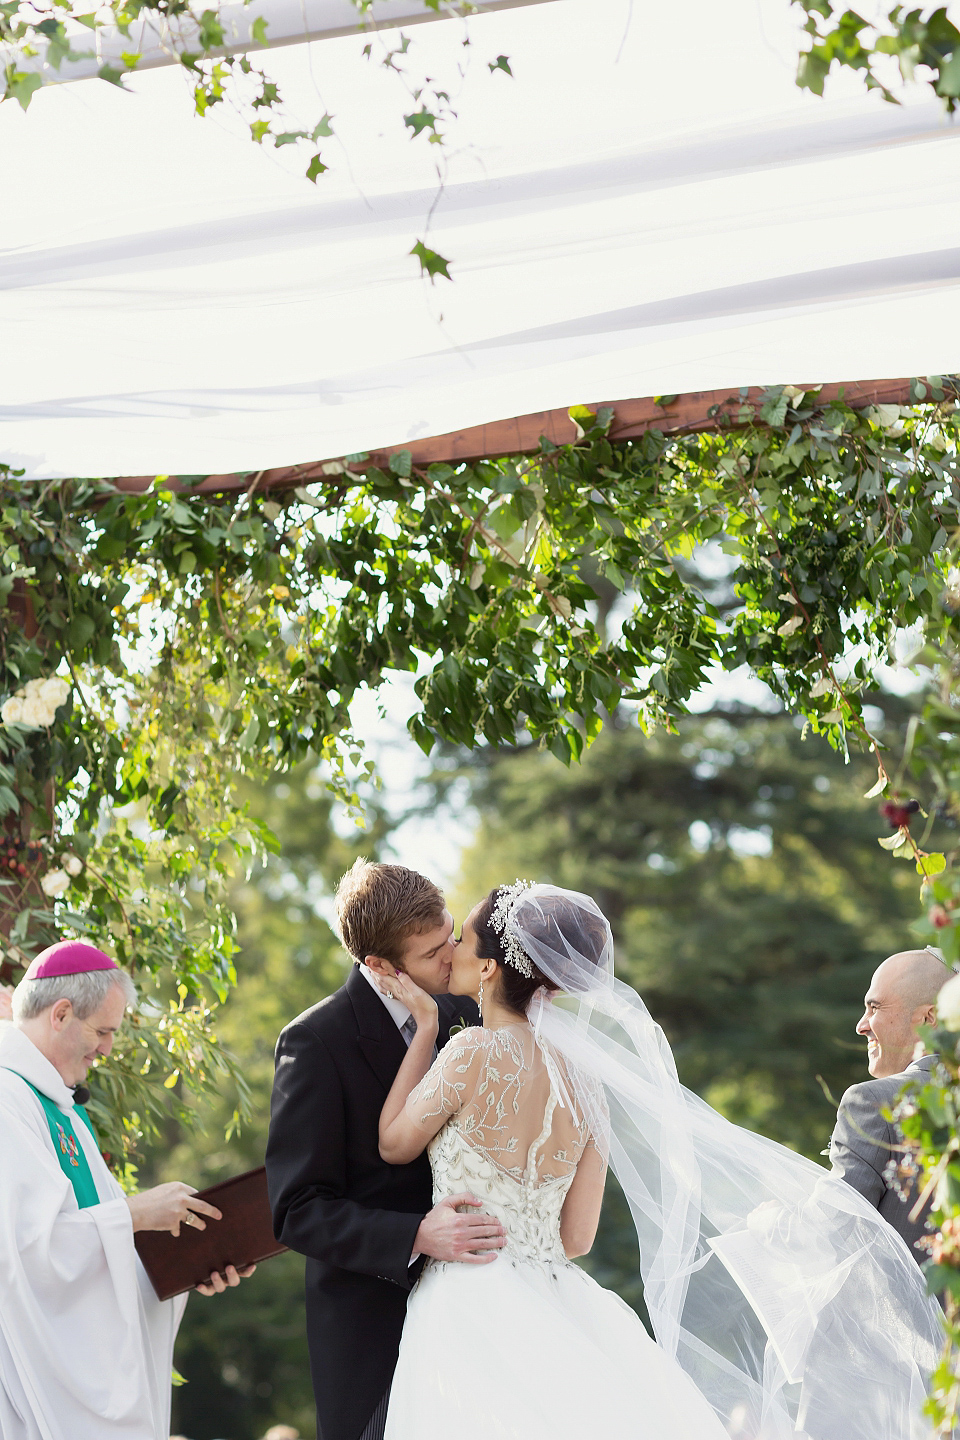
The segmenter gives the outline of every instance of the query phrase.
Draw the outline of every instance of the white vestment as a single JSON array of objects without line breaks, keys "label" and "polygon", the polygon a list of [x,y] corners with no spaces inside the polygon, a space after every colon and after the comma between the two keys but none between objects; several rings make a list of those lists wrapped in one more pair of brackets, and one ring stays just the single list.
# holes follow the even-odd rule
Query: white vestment
[{"label": "white vestment", "polygon": [[93,1178],[101,1203],[80,1210],[72,1185],[59,1164],[44,1110],[26,1079],[68,1114],[74,1105],[72,1093],[54,1067],[19,1028],[0,1023],[0,1431],[1,1440],[168,1440],[173,1345],[186,1300],[159,1302],[135,1252],[130,1209],[80,1116],[72,1117],[73,1128]]}]

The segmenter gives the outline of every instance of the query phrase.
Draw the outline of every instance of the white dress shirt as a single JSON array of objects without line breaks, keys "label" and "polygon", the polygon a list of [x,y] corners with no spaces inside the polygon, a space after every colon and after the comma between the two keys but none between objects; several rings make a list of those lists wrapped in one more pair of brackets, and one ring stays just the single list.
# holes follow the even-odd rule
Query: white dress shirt
[{"label": "white dress shirt", "polygon": [[[411,1017],[411,1013],[407,1006],[397,999],[381,990],[379,982],[374,972],[365,963],[360,963],[359,968],[363,976],[381,1000],[398,1029],[408,1049],[411,1037],[406,1034],[403,1027]],[[414,1264],[420,1257],[420,1252],[414,1250],[407,1266]]]},{"label": "white dress shirt", "polygon": [[[407,1006],[397,999],[382,990],[376,974],[366,964],[360,963],[359,968],[362,975],[381,1000],[398,1029],[403,1035],[403,1027],[411,1017],[411,1013]],[[409,1046],[409,1041],[404,1034],[405,1043]]]}]

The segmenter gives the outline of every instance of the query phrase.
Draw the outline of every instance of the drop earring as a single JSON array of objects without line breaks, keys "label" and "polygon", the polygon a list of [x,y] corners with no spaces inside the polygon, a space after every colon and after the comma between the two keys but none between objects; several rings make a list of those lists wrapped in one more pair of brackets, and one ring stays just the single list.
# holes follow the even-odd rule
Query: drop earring
[{"label": "drop earring", "polygon": [[481,1025],[483,1020],[483,987],[482,976],[479,981],[478,1002],[478,1007],[480,1011]]}]

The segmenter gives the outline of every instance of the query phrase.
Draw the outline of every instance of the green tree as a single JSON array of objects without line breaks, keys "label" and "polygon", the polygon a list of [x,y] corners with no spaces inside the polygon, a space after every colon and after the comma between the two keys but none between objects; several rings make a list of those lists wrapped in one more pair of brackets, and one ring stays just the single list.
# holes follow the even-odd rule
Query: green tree
[{"label": "green tree", "polygon": [[[876,772],[869,758],[846,763],[821,737],[803,736],[791,717],[737,709],[679,720],[675,733],[647,736],[623,718],[607,726],[580,766],[566,771],[531,749],[501,756],[477,776],[472,792],[482,820],[455,895],[461,912],[495,884],[523,875],[587,892],[603,906],[615,931],[618,974],[638,989],[673,1045],[682,1081],[731,1118],[817,1159],[827,1143],[836,1113],[823,1088],[838,1097],[848,1085],[866,1078],[865,1051],[854,1032],[871,971],[885,955],[910,945],[916,882],[912,866],[891,866],[876,842],[876,816],[862,799]],[[635,1242],[628,1214],[613,1185],[588,1268],[642,1311]],[[883,738],[894,741],[902,727],[903,705],[885,698],[884,724],[871,715]]]}]

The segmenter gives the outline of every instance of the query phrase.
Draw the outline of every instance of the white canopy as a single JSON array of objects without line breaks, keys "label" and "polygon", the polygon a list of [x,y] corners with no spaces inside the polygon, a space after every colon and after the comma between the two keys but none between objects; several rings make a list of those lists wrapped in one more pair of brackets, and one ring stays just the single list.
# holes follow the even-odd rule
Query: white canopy
[{"label": "white canopy", "polygon": [[[11,103],[0,108],[0,147],[4,156],[0,457],[34,476],[220,473],[280,466],[368,450],[547,408],[754,384],[818,382],[960,372],[960,135],[920,86],[895,108],[841,74],[822,101],[794,87],[799,18],[783,0],[559,0],[417,27],[407,59],[412,72],[446,80],[458,106],[444,191],[437,199],[436,146],[407,138],[400,117],[417,107],[395,75],[361,54],[367,37],[349,35],[267,52],[263,60],[287,99],[291,129],[332,113],[331,171],[311,185],[293,148],[254,147],[237,115],[192,116],[189,77],[176,66],[134,77],[130,95],[91,79],[39,91],[26,115]],[[450,259],[454,281],[425,282],[408,250],[418,237]],[[515,79],[487,69],[500,53],[509,56]]]}]

